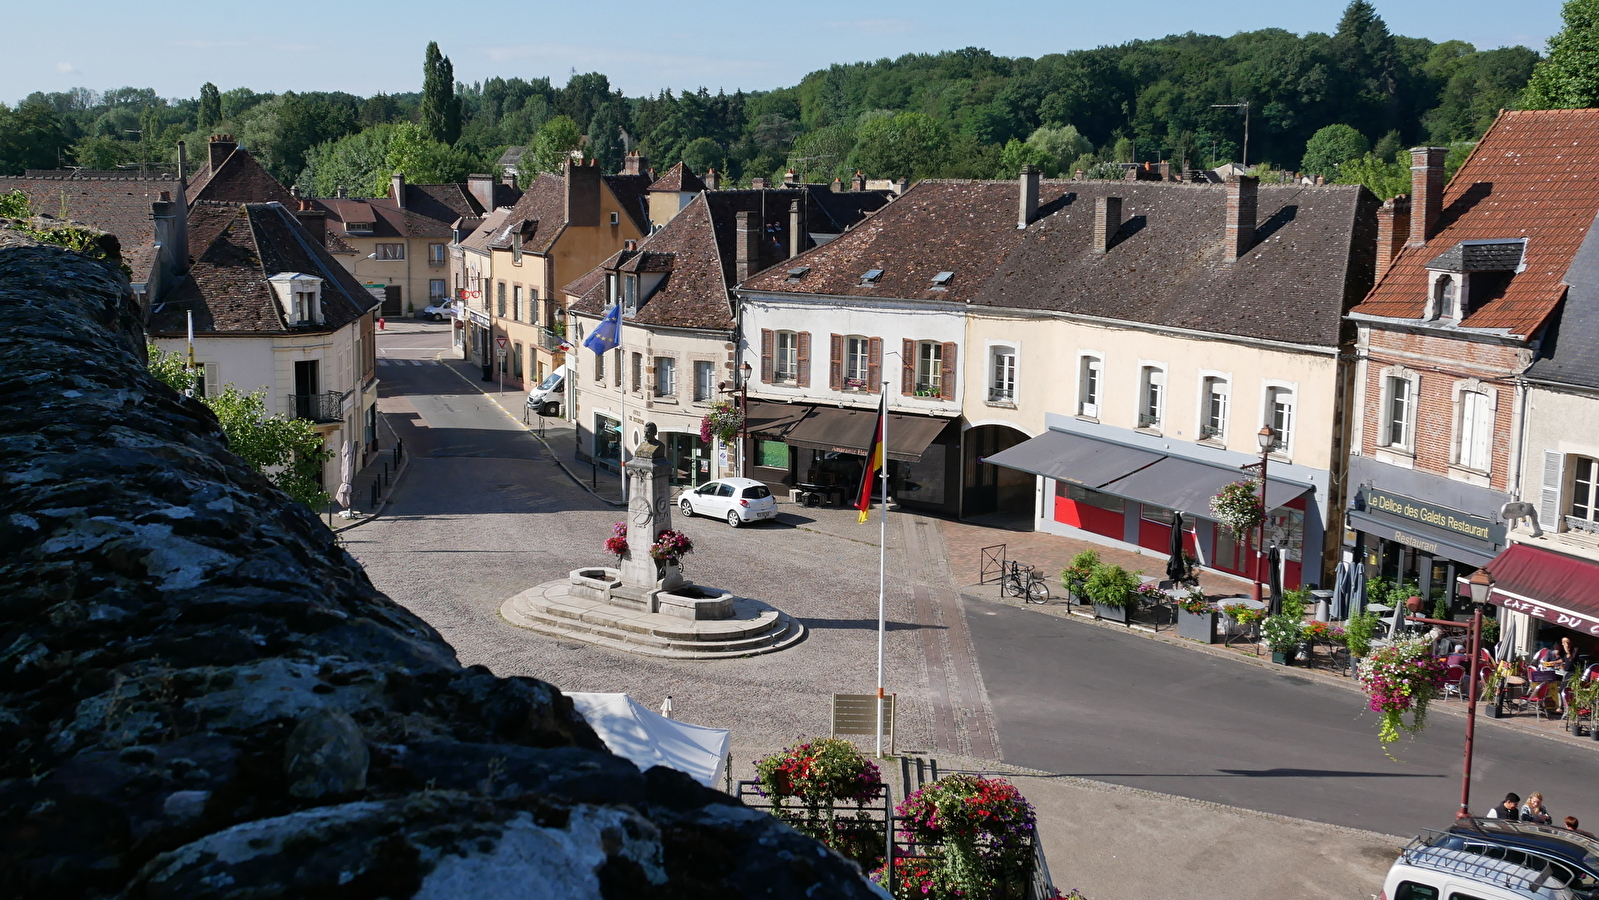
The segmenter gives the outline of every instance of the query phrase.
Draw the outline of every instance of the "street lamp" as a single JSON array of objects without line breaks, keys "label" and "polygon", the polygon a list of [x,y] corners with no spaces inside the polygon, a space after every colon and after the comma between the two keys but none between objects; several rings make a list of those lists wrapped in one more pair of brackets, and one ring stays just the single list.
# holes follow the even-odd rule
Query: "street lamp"
[{"label": "street lamp", "polygon": [[1457,818],[1469,817],[1470,776],[1472,764],[1479,670],[1481,662],[1481,640],[1484,608],[1489,601],[1493,580],[1487,571],[1479,569],[1469,577],[1469,588],[1474,610],[1471,632],[1471,650],[1469,678],[1467,720],[1465,738],[1461,800]]},{"label": "street lamp", "polygon": [[1275,442],[1275,433],[1270,425],[1264,425],[1257,434],[1261,455],[1259,464],[1261,489],[1260,498],[1262,513],[1257,529],[1255,552],[1256,556],[1255,575],[1253,589],[1253,599],[1257,602],[1263,601],[1263,587],[1264,577],[1262,571],[1265,559],[1264,542],[1266,520],[1269,509],[1266,504],[1267,484],[1267,470],[1269,453]]},{"label": "street lamp", "polygon": [[748,383],[753,370],[752,366],[746,359],[736,372],[738,376],[733,386],[729,388],[724,382],[718,386],[718,393],[739,393],[739,407],[741,418],[741,427],[738,440],[736,465],[739,477],[747,477],[744,462],[745,447],[748,437]]}]

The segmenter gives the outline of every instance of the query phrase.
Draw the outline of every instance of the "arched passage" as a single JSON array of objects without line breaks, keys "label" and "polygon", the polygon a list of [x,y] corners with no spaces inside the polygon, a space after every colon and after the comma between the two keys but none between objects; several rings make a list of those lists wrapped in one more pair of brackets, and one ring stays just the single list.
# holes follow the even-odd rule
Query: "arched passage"
[{"label": "arched passage", "polygon": [[987,424],[973,427],[964,432],[962,518],[991,515],[999,515],[1030,527],[1034,516],[1035,494],[1035,476],[1015,470],[988,464],[981,461],[1027,440],[1029,436],[1018,429],[1003,424]]}]

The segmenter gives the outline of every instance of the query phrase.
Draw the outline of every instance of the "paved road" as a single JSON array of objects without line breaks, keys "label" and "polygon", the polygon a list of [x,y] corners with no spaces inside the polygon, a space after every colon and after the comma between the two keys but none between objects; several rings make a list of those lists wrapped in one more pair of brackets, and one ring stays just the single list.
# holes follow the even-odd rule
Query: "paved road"
[{"label": "paved road", "polygon": [[[1465,718],[1436,712],[1421,737],[1394,745],[1398,763],[1384,756],[1376,739],[1376,719],[1356,692],[1096,626],[994,603],[968,602],[970,628],[1007,763],[1396,835],[1446,824],[1458,804]],[[1479,718],[1474,759],[1473,806],[1479,814],[1507,791],[1543,791],[1554,814],[1599,822],[1594,786],[1599,753],[1518,732]]]}]

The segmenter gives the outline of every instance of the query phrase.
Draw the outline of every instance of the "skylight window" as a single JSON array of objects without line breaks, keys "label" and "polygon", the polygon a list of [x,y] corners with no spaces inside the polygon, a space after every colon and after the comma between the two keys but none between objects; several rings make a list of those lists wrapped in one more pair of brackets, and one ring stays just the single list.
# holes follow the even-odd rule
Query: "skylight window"
[{"label": "skylight window", "polygon": [[939,271],[932,279],[932,287],[940,289],[946,288],[953,277],[954,273],[951,271]]},{"label": "skylight window", "polygon": [[803,279],[811,270],[809,266],[801,266],[789,270],[787,274],[787,282],[797,282]]},{"label": "skylight window", "polygon": [[882,276],[884,270],[875,268],[867,271],[861,276],[861,285],[876,284]]}]

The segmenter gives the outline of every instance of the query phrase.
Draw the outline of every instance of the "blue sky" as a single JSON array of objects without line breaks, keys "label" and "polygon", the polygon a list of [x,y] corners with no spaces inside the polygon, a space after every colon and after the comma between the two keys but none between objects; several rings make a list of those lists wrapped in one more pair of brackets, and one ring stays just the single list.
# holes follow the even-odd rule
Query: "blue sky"
[{"label": "blue sky", "polygon": [[[1235,0],[1225,3],[1149,0],[1132,3],[1030,0],[859,2],[824,0],[770,6],[714,0],[693,4],[648,4],[654,15],[629,15],[627,3],[453,4],[412,0],[278,0],[268,4],[171,0],[144,7],[121,0],[80,0],[68,5],[12,0],[3,14],[9,39],[0,67],[0,98],[12,103],[34,90],[57,91],[80,85],[100,90],[120,86],[154,87],[160,95],[194,97],[203,81],[261,91],[342,90],[361,95],[419,89],[424,45],[434,39],[454,62],[457,79],[470,82],[493,76],[547,77],[562,84],[572,70],[606,72],[614,86],[633,96],[663,88],[764,89],[794,84],[806,73],[825,65],[978,45],[1002,56],[1033,56],[1188,31],[1223,34],[1274,26],[1302,33],[1334,30],[1347,0]],[[1560,28],[1559,2],[1543,0],[1507,4],[1501,0],[1375,0],[1378,11],[1397,35],[1470,41],[1480,49],[1519,44],[1543,51],[1547,38]]]}]

